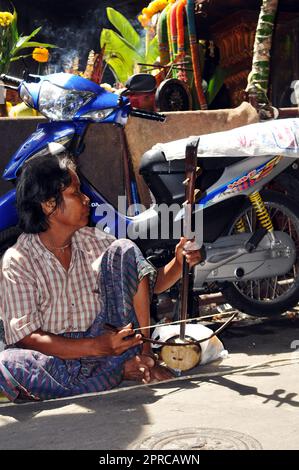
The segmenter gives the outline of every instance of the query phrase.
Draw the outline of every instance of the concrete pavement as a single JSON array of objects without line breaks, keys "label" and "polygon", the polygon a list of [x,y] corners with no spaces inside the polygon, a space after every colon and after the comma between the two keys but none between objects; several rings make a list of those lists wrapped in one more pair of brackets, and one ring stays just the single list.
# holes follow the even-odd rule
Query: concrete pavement
[{"label": "concrete pavement", "polygon": [[196,449],[201,447],[209,449],[299,449],[299,349],[294,348],[299,340],[299,318],[282,317],[276,320],[240,320],[221,336],[230,356],[221,363],[198,367],[188,374],[192,377],[172,381],[168,383],[145,386],[126,384],[121,388],[109,392],[81,397],[37,403],[0,405],[0,449],[93,449],[97,450],[130,449]]}]

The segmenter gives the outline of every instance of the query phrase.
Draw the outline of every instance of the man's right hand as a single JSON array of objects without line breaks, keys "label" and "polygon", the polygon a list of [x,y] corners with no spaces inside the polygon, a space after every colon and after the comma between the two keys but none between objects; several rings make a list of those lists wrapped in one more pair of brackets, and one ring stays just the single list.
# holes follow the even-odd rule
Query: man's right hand
[{"label": "man's right hand", "polygon": [[135,334],[132,328],[132,324],[130,322],[129,324],[116,331],[108,331],[102,335],[98,336],[93,339],[94,343],[94,355],[103,356],[120,355],[124,352],[130,348],[143,344],[142,338],[142,334]]}]

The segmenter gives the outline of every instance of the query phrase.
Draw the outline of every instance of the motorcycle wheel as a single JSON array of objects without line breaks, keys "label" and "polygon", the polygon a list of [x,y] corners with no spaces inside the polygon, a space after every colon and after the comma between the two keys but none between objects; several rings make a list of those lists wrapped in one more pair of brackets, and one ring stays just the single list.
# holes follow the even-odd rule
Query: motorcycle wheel
[{"label": "motorcycle wheel", "polygon": [[156,91],[155,96],[155,101],[157,108],[160,112],[175,111],[186,111],[192,109],[192,97],[188,87],[184,82],[177,79],[170,78],[163,81],[159,86]]},{"label": "motorcycle wheel", "polygon": [[0,233],[0,257],[2,257],[4,253],[8,248],[14,244],[21,233],[23,232],[15,226],[10,228],[9,228],[1,232]]},{"label": "motorcycle wheel", "polygon": [[[221,290],[227,302],[233,307],[247,314],[257,316],[267,316],[278,315],[294,307],[299,302],[299,206],[288,197],[283,194],[267,190],[261,193],[262,197],[270,215],[275,230],[281,230],[289,234],[293,240],[296,248],[296,258],[291,270],[285,275],[251,281],[226,282],[222,284]],[[258,226],[254,210],[248,200],[241,212],[237,215],[228,232],[230,234],[237,232],[235,226],[237,221],[242,217],[246,227],[246,231],[251,232],[255,231]]]}]

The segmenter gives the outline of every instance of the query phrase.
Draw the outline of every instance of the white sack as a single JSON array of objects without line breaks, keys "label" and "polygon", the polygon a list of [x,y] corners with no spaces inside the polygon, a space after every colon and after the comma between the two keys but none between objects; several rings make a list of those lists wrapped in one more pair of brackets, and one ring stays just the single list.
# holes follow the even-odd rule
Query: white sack
[{"label": "white sack", "polygon": [[[221,358],[225,358],[228,353],[224,348],[223,344],[216,335],[214,337],[204,342],[200,343],[201,349],[201,359],[199,363],[202,365],[216,360]],[[165,342],[169,339],[179,335],[180,329],[180,325],[169,325],[165,326],[157,326],[153,332],[152,337],[154,339],[158,339],[161,341]],[[185,335],[189,336],[195,340],[199,340],[204,339],[210,337],[213,333],[213,331],[207,327],[201,324],[186,324],[185,331]],[[158,348],[162,346],[157,345],[153,345],[153,348]]]},{"label": "white sack", "polygon": [[256,123],[244,126],[227,131],[199,136],[193,136],[187,138],[169,142],[165,144],[159,143],[153,146],[152,149],[158,149],[163,151],[167,160],[181,159],[185,158],[185,152],[187,143],[191,140],[195,140],[199,137],[198,157],[217,157],[226,156],[231,157],[275,155],[281,155],[295,158],[299,158],[299,118],[290,118],[288,119],[273,120],[260,123]]}]

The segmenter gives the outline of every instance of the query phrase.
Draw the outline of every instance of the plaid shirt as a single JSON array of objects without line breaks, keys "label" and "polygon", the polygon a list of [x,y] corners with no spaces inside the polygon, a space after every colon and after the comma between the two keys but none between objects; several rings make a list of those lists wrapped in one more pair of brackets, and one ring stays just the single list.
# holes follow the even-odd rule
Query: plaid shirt
[{"label": "plaid shirt", "polygon": [[98,272],[101,255],[115,238],[94,228],[84,227],[76,232],[72,239],[72,259],[67,272],[56,257],[41,242],[37,234],[22,234],[18,239],[16,244],[5,252],[2,264],[2,269],[0,295],[0,315],[4,322],[6,344],[14,344],[39,328],[46,332],[57,334],[78,331],[86,331],[101,309],[101,301],[98,283]]}]

